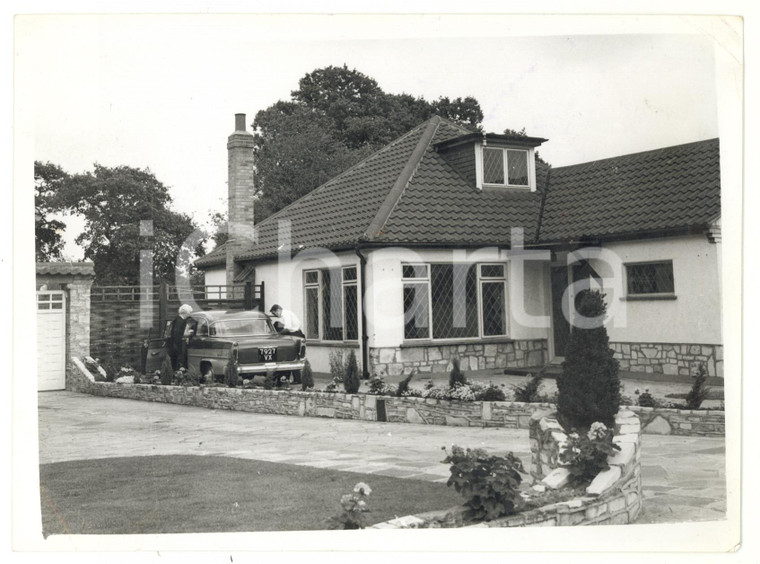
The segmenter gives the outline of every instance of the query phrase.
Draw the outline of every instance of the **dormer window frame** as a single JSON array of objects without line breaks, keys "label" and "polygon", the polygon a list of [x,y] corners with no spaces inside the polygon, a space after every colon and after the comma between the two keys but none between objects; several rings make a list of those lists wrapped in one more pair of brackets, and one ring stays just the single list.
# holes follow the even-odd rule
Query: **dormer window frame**
[{"label": "dormer window frame", "polygon": [[[486,140],[480,141],[474,143],[476,171],[476,187],[480,190],[488,188],[527,190],[534,192],[536,191],[535,148],[509,144],[489,144]],[[502,150],[503,157],[504,183],[488,183],[484,181],[484,149],[498,149]],[[509,184],[508,151],[518,151],[527,153],[527,163],[528,185]]]}]

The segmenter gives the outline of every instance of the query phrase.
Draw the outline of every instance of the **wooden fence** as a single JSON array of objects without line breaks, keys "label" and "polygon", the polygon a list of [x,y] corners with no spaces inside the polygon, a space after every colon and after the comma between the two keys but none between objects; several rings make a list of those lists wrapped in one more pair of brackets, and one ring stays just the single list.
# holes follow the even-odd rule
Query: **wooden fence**
[{"label": "wooden fence", "polygon": [[180,287],[163,283],[152,287],[130,286],[93,286],[91,290],[90,343],[91,355],[104,363],[114,362],[122,366],[131,366],[137,369],[142,368],[144,342],[161,334],[166,322],[173,320],[181,304],[188,304],[195,310],[228,309],[265,311],[265,300],[264,283],[254,284],[250,283],[228,286],[208,286]]}]

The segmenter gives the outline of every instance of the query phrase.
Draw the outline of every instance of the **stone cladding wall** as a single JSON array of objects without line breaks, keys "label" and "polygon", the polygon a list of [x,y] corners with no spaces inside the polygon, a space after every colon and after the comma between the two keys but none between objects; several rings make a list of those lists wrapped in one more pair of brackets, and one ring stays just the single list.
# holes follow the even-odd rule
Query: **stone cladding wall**
[{"label": "stone cladding wall", "polygon": [[[97,382],[77,358],[73,358],[73,363],[77,368],[68,380],[67,389],[88,394],[144,401],[155,401],[217,409],[237,410],[261,413],[377,421],[379,412],[386,415],[379,419],[390,422],[458,426],[531,429],[531,420],[556,409],[553,404],[543,403],[459,401],[426,398],[378,396],[366,394],[354,394],[233,388],[219,387],[193,387]],[[630,411],[640,414],[644,433],[690,435],[720,435],[724,427],[725,412],[721,411],[697,411],[628,407]]]},{"label": "stone cladding wall", "polygon": [[488,343],[452,344],[430,344],[415,346],[370,348],[370,368],[373,373],[379,375],[386,374],[392,376],[407,375],[415,368],[422,373],[435,373],[449,372],[452,368],[451,359],[458,356],[462,371],[485,370],[499,368],[520,368],[544,365],[547,359],[547,342],[544,338],[535,340],[519,340]]},{"label": "stone cladding wall", "polygon": [[691,375],[695,374],[700,364],[705,364],[709,377],[723,377],[723,345],[692,344],[635,343],[619,342],[611,342],[610,346],[615,352],[615,358],[619,360],[621,370],[637,372],[654,373],[670,375]]}]

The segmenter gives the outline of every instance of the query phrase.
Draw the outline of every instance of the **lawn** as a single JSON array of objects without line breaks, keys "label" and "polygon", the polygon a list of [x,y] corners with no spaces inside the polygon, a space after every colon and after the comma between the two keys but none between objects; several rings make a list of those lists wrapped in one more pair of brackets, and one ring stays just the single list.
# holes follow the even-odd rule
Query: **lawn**
[{"label": "lawn", "polygon": [[268,462],[209,456],[152,456],[87,460],[40,465],[40,481],[43,532],[45,536],[52,534],[148,534],[171,533],[319,530],[327,528],[327,519],[340,512],[339,498],[361,480],[371,486],[372,493],[368,501],[371,512],[366,514],[368,523],[377,523],[408,514],[452,507],[461,503],[459,495],[445,484]]}]

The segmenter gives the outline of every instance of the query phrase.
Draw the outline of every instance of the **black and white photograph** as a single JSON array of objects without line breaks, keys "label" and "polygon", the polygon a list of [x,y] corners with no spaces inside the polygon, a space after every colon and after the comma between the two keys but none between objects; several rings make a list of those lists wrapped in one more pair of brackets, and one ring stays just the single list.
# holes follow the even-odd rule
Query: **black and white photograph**
[{"label": "black and white photograph", "polygon": [[742,545],[741,466],[743,351],[742,345],[744,142],[744,19],[739,15],[590,14],[258,12],[240,9],[185,12],[18,12],[13,18],[13,551],[51,553],[220,551],[226,555],[272,553],[457,552],[730,553]]}]

